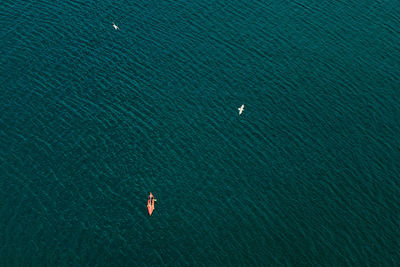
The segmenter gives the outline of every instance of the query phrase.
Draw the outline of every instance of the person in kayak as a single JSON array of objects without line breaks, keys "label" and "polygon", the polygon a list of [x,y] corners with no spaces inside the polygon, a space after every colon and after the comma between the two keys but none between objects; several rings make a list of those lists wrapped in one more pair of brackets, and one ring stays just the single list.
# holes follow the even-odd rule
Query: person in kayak
[{"label": "person in kayak", "polygon": [[154,203],[152,202],[157,200],[153,198],[155,197],[149,197],[150,202],[149,203],[150,206]]}]

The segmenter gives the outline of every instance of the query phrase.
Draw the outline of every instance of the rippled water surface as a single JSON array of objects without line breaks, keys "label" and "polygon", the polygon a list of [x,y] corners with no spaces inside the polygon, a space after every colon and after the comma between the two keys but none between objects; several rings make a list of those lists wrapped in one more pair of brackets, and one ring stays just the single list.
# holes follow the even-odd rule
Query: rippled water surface
[{"label": "rippled water surface", "polygon": [[[190,1],[186,0],[166,1],[92,1],[2,0],[0,4],[0,219],[0,266],[80,266],[189,265],[236,266],[272,265],[323,266],[395,265],[400,263],[400,3],[394,0],[305,1]],[[146,202],[150,190],[158,200],[152,216],[147,215]],[[245,103],[244,112],[240,117],[236,108]],[[112,22],[117,24],[121,30],[114,30]]]}]

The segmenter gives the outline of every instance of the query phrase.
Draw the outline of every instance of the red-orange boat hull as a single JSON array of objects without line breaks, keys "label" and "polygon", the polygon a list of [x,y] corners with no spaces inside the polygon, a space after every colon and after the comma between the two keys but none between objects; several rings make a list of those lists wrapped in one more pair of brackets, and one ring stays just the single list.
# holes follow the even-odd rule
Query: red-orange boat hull
[{"label": "red-orange boat hull", "polygon": [[149,215],[151,216],[151,215],[154,210],[154,197],[152,193],[150,191],[150,194],[148,198],[147,207]]}]

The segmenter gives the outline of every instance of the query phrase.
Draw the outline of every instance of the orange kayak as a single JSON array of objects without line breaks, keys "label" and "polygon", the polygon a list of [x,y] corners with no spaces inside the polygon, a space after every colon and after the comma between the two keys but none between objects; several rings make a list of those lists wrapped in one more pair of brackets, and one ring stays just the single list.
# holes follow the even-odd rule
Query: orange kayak
[{"label": "orange kayak", "polygon": [[149,215],[151,216],[152,213],[154,209],[154,204],[155,200],[153,195],[150,191],[150,194],[148,198],[147,207]]}]

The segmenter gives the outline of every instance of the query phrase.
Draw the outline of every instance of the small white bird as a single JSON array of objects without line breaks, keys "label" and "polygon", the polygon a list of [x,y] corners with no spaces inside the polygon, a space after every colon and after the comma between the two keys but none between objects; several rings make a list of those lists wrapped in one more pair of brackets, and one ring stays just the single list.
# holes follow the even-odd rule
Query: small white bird
[{"label": "small white bird", "polygon": [[241,115],[244,109],[244,103],[239,109],[238,107],[239,113],[239,115]]},{"label": "small white bird", "polygon": [[115,30],[118,30],[119,28],[114,22],[112,23]]}]

